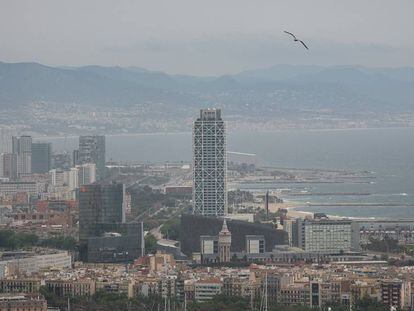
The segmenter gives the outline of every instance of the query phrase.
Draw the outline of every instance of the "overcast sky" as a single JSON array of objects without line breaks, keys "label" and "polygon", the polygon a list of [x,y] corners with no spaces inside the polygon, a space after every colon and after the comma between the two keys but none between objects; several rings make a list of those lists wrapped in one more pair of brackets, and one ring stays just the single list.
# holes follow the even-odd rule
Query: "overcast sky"
[{"label": "overcast sky", "polygon": [[[33,61],[51,65],[85,65],[92,64],[105,65],[136,66],[173,73],[187,73],[200,75],[223,74],[279,64],[313,64],[334,65],[355,64],[370,66],[414,66],[414,0],[268,0],[150,0],[146,1],[132,0],[0,0],[0,61],[10,62]],[[292,41],[282,30],[294,32],[310,46],[309,52]]]}]

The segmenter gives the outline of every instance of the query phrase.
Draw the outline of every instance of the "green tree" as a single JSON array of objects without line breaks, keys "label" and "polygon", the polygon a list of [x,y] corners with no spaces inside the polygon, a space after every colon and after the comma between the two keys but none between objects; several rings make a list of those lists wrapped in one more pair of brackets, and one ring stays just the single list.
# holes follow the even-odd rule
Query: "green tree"
[{"label": "green tree", "polygon": [[63,307],[67,304],[67,301],[65,297],[59,297],[54,293],[51,290],[50,292],[46,286],[41,286],[39,290],[39,293],[43,295],[47,301],[48,302],[48,306],[58,307],[62,308]]},{"label": "green tree", "polygon": [[47,247],[68,250],[76,250],[77,246],[77,242],[74,238],[70,236],[66,237],[62,235],[60,236],[54,237],[41,241],[41,245]]},{"label": "green tree", "polygon": [[172,240],[179,240],[180,238],[180,219],[178,218],[174,218],[164,223],[160,230],[164,237],[165,237]]},{"label": "green tree", "polygon": [[380,240],[381,239],[370,238],[369,242],[371,242],[364,247],[369,250],[388,253],[389,252],[399,252],[403,249],[398,245],[398,240],[385,236],[384,239]]},{"label": "green tree", "polygon": [[33,246],[37,244],[39,239],[38,238],[35,234],[31,234],[15,232],[10,230],[0,230],[0,248],[9,249],[13,250],[16,249],[20,248]]},{"label": "green tree", "polygon": [[249,310],[250,308],[249,302],[247,298],[233,296],[217,295],[211,300],[206,302],[200,303],[202,302],[196,302],[190,303],[187,309],[194,311],[217,311],[221,310],[226,311],[238,311]]},{"label": "green tree", "polygon": [[389,307],[381,303],[375,299],[368,296],[366,296],[356,302],[355,310],[358,311],[388,311]]},{"label": "green tree", "polygon": [[333,302],[327,302],[322,308],[322,310],[329,310],[330,307],[332,311],[349,311],[349,305],[342,305],[338,303],[340,302],[331,301]]},{"label": "green tree", "polygon": [[274,304],[276,305],[272,305],[270,308],[271,311],[320,311],[319,308],[311,307],[307,305],[288,305]]},{"label": "green tree", "polygon": [[155,253],[156,250],[157,240],[153,234],[149,233],[145,236],[145,247],[146,253]]}]

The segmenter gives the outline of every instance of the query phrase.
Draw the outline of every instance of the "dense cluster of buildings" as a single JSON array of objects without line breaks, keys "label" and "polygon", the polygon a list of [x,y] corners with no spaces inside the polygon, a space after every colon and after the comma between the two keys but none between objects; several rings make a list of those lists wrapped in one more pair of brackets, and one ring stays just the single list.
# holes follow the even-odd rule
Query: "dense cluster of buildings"
[{"label": "dense cluster of buildings", "polygon": [[392,307],[408,310],[413,306],[414,269],[410,267],[392,267],[384,265],[333,264],[315,265],[263,265],[253,264],[245,268],[230,268],[226,267],[216,268],[206,267],[190,268],[175,261],[172,255],[158,253],[154,255],[145,256],[130,265],[78,264],[70,268],[44,270],[24,277],[17,275],[5,277],[0,280],[0,294],[35,295],[39,293],[39,289],[42,285],[59,297],[88,297],[99,291],[124,294],[131,298],[143,296],[183,302],[195,301],[199,302],[208,301],[218,294],[246,299],[257,306],[265,295],[269,304],[296,305],[305,305],[313,307],[323,307],[329,304],[345,305],[352,309],[365,296]]},{"label": "dense cluster of buildings", "polygon": [[22,195],[22,200],[18,203],[9,202],[4,206],[0,206],[0,224],[3,229],[7,229],[16,230],[22,233],[33,233],[42,238],[46,238],[59,235],[68,236],[77,236],[78,208],[78,202],[75,200],[38,200],[32,204],[23,203],[27,201],[27,195]]},{"label": "dense cluster of buildings", "polygon": [[12,149],[7,153],[2,153],[0,157],[0,177],[9,179],[10,180],[15,180],[33,173],[40,173],[40,174],[48,172],[51,168],[51,157],[52,151],[50,143],[34,143],[31,136],[13,136],[11,145]]},{"label": "dense cluster of buildings", "polygon": [[[192,193],[192,214],[185,213],[180,216],[180,241],[159,240],[157,246],[159,253],[146,255],[144,222],[126,222],[127,198],[124,185],[108,180],[105,159],[105,136],[80,136],[79,148],[73,151],[69,167],[66,160],[58,158],[52,159],[52,144],[33,142],[30,136],[13,137],[10,151],[0,155],[0,225],[4,228],[35,233],[42,239],[58,235],[76,237],[79,243],[78,253],[40,249],[30,252],[3,252],[0,259],[0,305],[12,302],[23,307],[30,302],[39,310],[44,310],[46,301],[38,294],[41,285],[60,297],[90,296],[99,291],[125,294],[129,297],[145,296],[184,301],[208,301],[218,294],[247,298],[253,302],[264,298],[271,303],[320,307],[330,303],[353,306],[363,297],[368,296],[389,306],[407,309],[413,305],[412,284],[414,269],[389,267],[383,262],[361,253],[360,244],[368,241],[373,236],[380,238],[393,233],[398,240],[412,241],[414,236],[412,226],[392,231],[387,224],[364,223],[346,219],[331,219],[324,217],[290,219],[282,216],[278,224],[273,221],[254,222],[253,214],[229,214],[227,198],[227,167],[226,128],[219,109],[202,109],[193,126],[193,186],[167,186],[164,193],[179,195],[182,199]],[[239,265],[248,268],[225,268]],[[265,200],[267,208],[269,198],[267,193]],[[74,255],[80,262],[74,263]]]},{"label": "dense cluster of buildings", "polygon": [[66,199],[76,199],[77,191],[79,187],[85,184],[90,184],[105,178],[106,171],[105,162],[105,136],[80,136],[79,141],[79,149],[74,150],[70,165],[61,162],[58,158],[54,159],[52,155],[52,147],[51,143],[33,142],[31,136],[12,136],[11,151],[0,154],[0,199],[4,199],[5,196],[12,197],[24,192],[32,196],[40,196],[43,198]]},{"label": "dense cluster of buildings", "polygon": [[57,236],[71,236],[77,239],[78,235],[79,207],[79,190],[81,186],[92,184],[105,177],[105,136],[80,136],[79,141],[79,152],[73,152],[80,155],[73,159],[70,167],[65,167],[53,157],[51,143],[33,142],[31,136],[23,135],[10,137],[10,143],[3,147],[0,156],[0,225],[2,229],[18,230],[19,232],[36,234],[41,238],[47,238]]}]

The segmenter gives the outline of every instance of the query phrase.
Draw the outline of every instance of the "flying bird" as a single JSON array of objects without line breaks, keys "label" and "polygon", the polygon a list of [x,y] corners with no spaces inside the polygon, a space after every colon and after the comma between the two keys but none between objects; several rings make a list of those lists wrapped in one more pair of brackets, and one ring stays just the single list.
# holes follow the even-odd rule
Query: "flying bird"
[{"label": "flying bird", "polygon": [[305,43],[301,40],[297,39],[297,38],[294,34],[287,31],[283,31],[286,33],[292,36],[295,42],[300,42],[305,48],[309,50],[309,49]]}]

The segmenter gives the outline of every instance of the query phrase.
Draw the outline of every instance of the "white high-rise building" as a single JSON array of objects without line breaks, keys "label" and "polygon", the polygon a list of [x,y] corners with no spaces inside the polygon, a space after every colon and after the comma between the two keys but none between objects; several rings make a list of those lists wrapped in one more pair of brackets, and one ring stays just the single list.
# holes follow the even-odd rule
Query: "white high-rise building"
[{"label": "white high-rise building", "polygon": [[194,123],[193,133],[193,213],[208,216],[222,216],[227,215],[227,202],[226,179],[227,164],[226,153],[226,139],[225,122],[221,119],[221,109],[201,109],[200,116]]},{"label": "white high-rise building", "polygon": [[67,183],[70,189],[73,190],[79,188],[79,180],[78,176],[79,172],[78,168],[71,168],[70,170],[66,172],[67,174]]},{"label": "white high-rise building", "polygon": [[94,183],[96,180],[96,165],[93,163],[85,163],[87,164],[78,165],[75,167],[69,169],[71,170],[64,171],[64,184],[68,186],[72,190],[78,189],[80,186]]},{"label": "white high-rise building", "polygon": [[80,186],[88,184],[91,184],[95,182],[97,177],[97,168],[96,164],[92,163],[86,163],[84,164],[75,166],[78,170],[78,185]]},{"label": "white high-rise building", "polygon": [[54,187],[60,187],[64,185],[65,183],[65,172],[59,169],[53,169],[49,171],[49,172],[51,184]]},{"label": "white high-rise building", "polygon": [[335,254],[343,252],[358,251],[359,247],[359,227],[358,223],[348,220],[341,220],[319,219],[312,220],[306,219],[307,220],[296,219],[298,246],[308,252],[328,253]]}]

